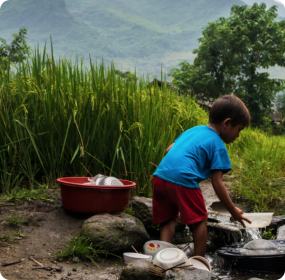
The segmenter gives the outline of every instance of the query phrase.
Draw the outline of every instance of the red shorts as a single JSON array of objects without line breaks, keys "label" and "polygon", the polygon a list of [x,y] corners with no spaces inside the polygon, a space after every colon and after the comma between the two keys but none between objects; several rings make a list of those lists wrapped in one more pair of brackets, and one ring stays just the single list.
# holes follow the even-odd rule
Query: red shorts
[{"label": "red shorts", "polygon": [[206,219],[208,215],[202,193],[200,189],[189,188],[180,186],[163,180],[158,177],[154,176],[153,183],[153,224],[157,224],[165,222],[172,218],[176,218],[180,211],[180,215],[182,224],[192,224]]}]

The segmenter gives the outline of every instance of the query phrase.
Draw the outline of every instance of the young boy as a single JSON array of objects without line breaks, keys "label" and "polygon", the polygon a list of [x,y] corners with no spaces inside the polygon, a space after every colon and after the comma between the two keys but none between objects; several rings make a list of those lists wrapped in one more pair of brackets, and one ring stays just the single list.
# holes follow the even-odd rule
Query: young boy
[{"label": "young boy", "polygon": [[236,140],[239,136],[239,132],[250,124],[250,115],[248,110],[244,104],[238,97],[232,95],[228,95],[220,98],[214,103],[210,111],[208,126],[197,126],[184,132],[170,145],[166,151],[166,155],[161,162],[154,173],[153,188],[153,224],[161,224],[161,230],[160,237],[162,241],[172,242],[175,232],[179,211],[182,224],[191,225],[194,241],[195,255],[204,256],[206,252],[207,230],[207,212],[203,196],[198,184],[201,181],[211,177],[211,181],[217,196],[235,220],[239,221],[245,227],[243,220],[250,221],[243,216],[243,212],[235,206],[230,198],[222,179],[223,174],[231,170],[231,166],[227,150],[223,142],[228,144]]}]

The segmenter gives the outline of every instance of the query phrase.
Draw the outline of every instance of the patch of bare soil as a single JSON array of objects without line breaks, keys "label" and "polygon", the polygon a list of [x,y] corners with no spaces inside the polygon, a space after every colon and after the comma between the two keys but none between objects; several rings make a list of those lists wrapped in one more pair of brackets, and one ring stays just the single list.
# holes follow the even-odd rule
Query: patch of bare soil
[{"label": "patch of bare soil", "polygon": [[[0,271],[3,277],[8,280],[30,279],[54,279],[69,280],[73,279],[82,280],[117,280],[123,267],[123,260],[112,257],[96,260],[99,268],[94,264],[90,262],[73,262],[69,260],[56,261],[55,253],[62,249],[69,241],[74,236],[78,236],[83,223],[89,216],[76,214],[65,211],[62,207],[60,194],[60,190],[49,190],[49,196],[54,199],[54,203],[38,201],[9,203],[11,202],[0,202]],[[54,270],[38,269],[41,266],[31,260],[30,257],[47,267],[55,268]],[[10,217],[14,218],[14,223],[21,222],[17,225],[12,225],[7,219],[11,221]],[[20,260],[21,262],[5,266],[5,264],[15,262]],[[53,271],[60,268],[62,267],[61,271]]]},{"label": "patch of bare soil", "polygon": [[[60,190],[48,190],[48,196],[54,199],[54,203],[44,202],[40,200],[27,202],[20,201],[15,203],[6,202],[0,200],[0,272],[5,279],[10,280],[52,279],[69,280],[73,279],[80,280],[117,280],[123,268],[123,263],[122,259],[112,257],[104,258],[97,260],[98,267],[90,262],[72,262],[72,258],[69,260],[56,261],[55,253],[63,249],[73,236],[78,236],[84,221],[91,216],[81,215],[65,211],[62,207]],[[209,179],[200,183],[200,186],[207,206],[211,205],[213,201],[218,200]],[[30,259],[31,257],[47,267],[56,268],[62,267],[62,271],[50,271],[43,269],[34,269],[41,267]],[[18,225],[12,225],[6,220],[12,217],[21,221]],[[19,263],[3,266],[3,264],[10,263],[20,261]]]}]

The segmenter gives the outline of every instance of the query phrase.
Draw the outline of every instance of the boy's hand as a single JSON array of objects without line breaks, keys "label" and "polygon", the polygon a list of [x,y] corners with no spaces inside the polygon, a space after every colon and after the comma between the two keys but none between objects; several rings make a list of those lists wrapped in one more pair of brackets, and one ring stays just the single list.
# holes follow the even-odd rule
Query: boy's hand
[{"label": "boy's hand", "polygon": [[243,220],[248,221],[246,222],[251,223],[251,221],[247,219],[247,218],[243,216],[243,211],[235,206],[232,201],[222,180],[223,172],[222,170],[212,170],[212,174],[211,178],[212,184],[217,195],[220,200],[225,207],[231,214],[233,218],[233,219],[238,221],[245,227]]},{"label": "boy's hand", "polygon": [[243,221],[244,220],[251,224],[251,221],[244,216],[243,215],[243,211],[240,209],[236,207],[235,207],[231,214],[234,220],[235,220],[241,223],[244,228],[246,227]]}]

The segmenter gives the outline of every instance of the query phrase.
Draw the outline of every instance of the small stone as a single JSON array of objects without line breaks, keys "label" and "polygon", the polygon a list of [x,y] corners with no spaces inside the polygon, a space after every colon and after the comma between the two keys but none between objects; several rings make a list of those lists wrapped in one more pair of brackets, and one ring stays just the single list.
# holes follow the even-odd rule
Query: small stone
[{"label": "small stone", "polygon": [[71,276],[72,273],[70,272],[69,271],[67,275],[70,276]]},{"label": "small stone", "polygon": [[66,264],[69,264],[71,262],[67,261]]},{"label": "small stone", "polygon": [[78,257],[74,257],[72,260],[73,263],[78,263],[79,262],[79,258]]},{"label": "small stone", "polygon": [[279,239],[284,240],[285,238],[285,225],[284,225],[280,227],[279,227],[277,231],[277,239]]},{"label": "small stone", "polygon": [[72,271],[76,272],[78,270],[75,268],[73,268]]}]

